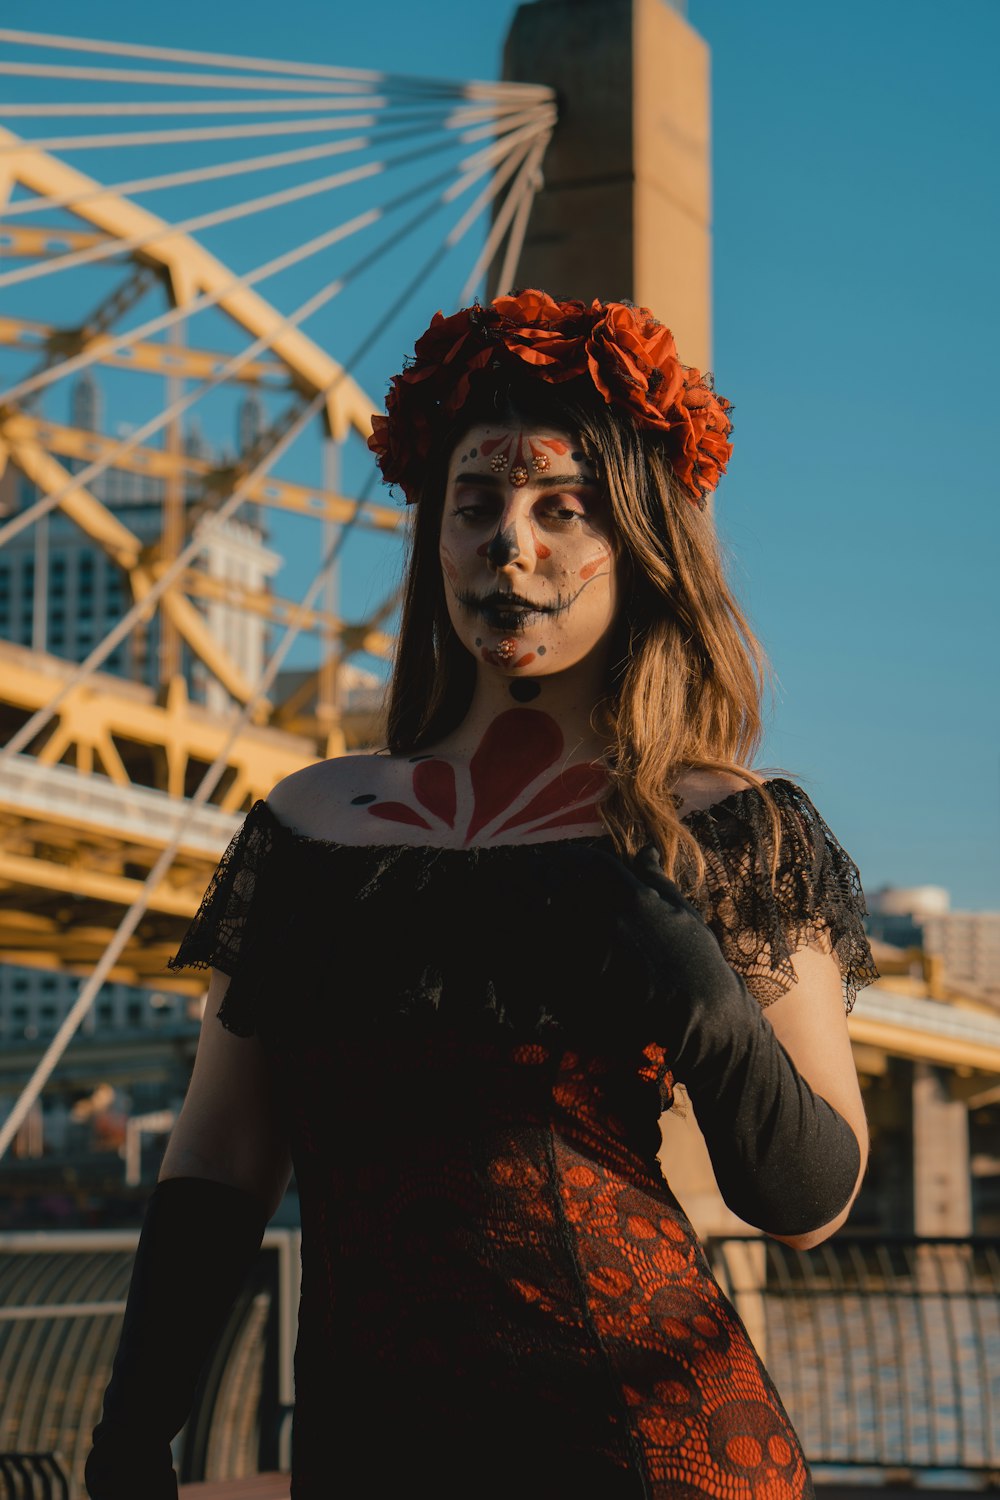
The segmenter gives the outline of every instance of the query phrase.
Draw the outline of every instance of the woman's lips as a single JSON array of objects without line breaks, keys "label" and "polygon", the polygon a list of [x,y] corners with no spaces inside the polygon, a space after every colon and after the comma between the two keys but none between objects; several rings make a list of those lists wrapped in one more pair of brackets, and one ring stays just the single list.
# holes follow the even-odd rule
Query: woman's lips
[{"label": "woman's lips", "polygon": [[480,606],[480,612],[487,623],[493,628],[504,631],[523,629],[530,620],[545,613],[544,609],[534,606],[505,604],[501,605],[485,605]]},{"label": "woman's lips", "polygon": [[484,596],[478,596],[470,592],[459,595],[459,602],[467,609],[481,617],[489,628],[503,632],[523,630],[530,621],[550,612],[548,607],[514,595],[495,592]]}]

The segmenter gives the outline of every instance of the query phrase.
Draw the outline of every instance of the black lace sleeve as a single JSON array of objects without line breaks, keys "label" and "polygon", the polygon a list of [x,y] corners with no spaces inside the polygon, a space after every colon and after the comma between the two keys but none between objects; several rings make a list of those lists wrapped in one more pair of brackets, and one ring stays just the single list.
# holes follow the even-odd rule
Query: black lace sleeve
[{"label": "black lace sleeve", "polygon": [[731,967],[743,976],[749,988],[764,1007],[788,991],[796,980],[790,959],[796,950],[812,942],[835,954],[842,974],[846,1007],[851,1010],[858,990],[878,978],[863,922],[866,912],[858,869],[834,836],[805,792],[786,779],[767,782],[781,828],[776,874],[772,874],[774,835],[764,798],[754,787],[736,793],[714,806],[690,815],[686,822],[703,850],[707,867],[705,892],[691,897],[715,933]]},{"label": "black lace sleeve", "polygon": [[169,970],[214,967],[232,977],[217,1017],[233,1033],[247,1037],[256,1031],[259,997],[264,978],[261,949],[266,917],[272,916],[267,894],[275,825],[263,800],[257,800],[229,844],[208,885],[199,908],[177,950],[167,962]]}]

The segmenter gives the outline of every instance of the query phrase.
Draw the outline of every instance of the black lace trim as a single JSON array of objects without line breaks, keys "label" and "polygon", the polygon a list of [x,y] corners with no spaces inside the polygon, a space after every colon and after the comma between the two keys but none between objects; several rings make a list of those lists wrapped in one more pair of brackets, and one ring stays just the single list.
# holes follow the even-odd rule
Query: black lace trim
[{"label": "black lace trim", "polygon": [[[166,962],[169,970],[216,968],[232,978],[217,1015],[225,1027],[237,1035],[250,1036],[258,1030],[258,1003],[262,990],[260,961],[267,957],[266,948],[276,943],[275,912],[265,895],[273,869],[272,854],[280,826],[263,800],[257,800],[228,845],[206,889],[199,908],[174,955]],[[270,937],[268,946],[260,942],[265,929]]]},{"label": "black lace trim", "polygon": [[[317,896],[323,873],[313,865],[296,880],[280,855],[294,849],[301,858],[338,862],[359,919],[380,891],[385,891],[396,915],[386,978],[392,970],[397,1014],[441,1006],[443,975],[425,959],[440,956],[420,943],[436,906],[434,886],[440,877],[445,899],[479,881],[484,901],[502,904],[508,859],[523,859],[518,873],[542,891],[547,880],[562,878],[552,861],[569,848],[614,849],[609,838],[465,849],[399,845],[351,846],[299,835],[281,824],[265,801],[257,801],[230,842],[206,890],[198,912],[167,968],[214,967],[232,977],[218,1014],[227,1029],[245,1037],[262,1031],[270,995],[288,993],[284,964],[330,934],[331,912]],[[789,781],[767,783],[779,817],[781,837],[776,879],[771,877],[772,831],[764,800],[751,787],[685,819],[706,855],[707,883],[702,893],[691,898],[715,933],[727,959],[763,1006],[771,1003],[795,984],[792,954],[809,942],[837,955],[849,1010],[858,989],[878,978],[863,925],[865,909],[858,872],[805,793]],[[477,974],[465,969],[473,990],[485,985],[485,1005],[499,1025],[511,1024],[502,993],[514,995],[498,974]],[[538,1023],[554,1021],[552,992],[536,1006]],[[329,958],[314,966],[307,985],[328,971]],[[286,1002],[293,1010],[306,1002],[298,992]],[[425,914],[414,930],[418,906]],[[465,1005],[476,1003],[466,990]]]},{"label": "black lace trim", "polygon": [[715,934],[731,967],[743,976],[750,990],[764,1007],[786,993],[796,981],[791,956],[810,943],[835,954],[842,974],[846,1009],[852,1009],[858,990],[879,978],[863,923],[867,912],[858,870],[806,793],[786,778],[766,783],[779,818],[780,844],[775,876],[771,870],[775,842],[765,801],[753,787],[736,793],[713,807],[690,815],[686,820],[706,859],[706,892],[690,896]]}]

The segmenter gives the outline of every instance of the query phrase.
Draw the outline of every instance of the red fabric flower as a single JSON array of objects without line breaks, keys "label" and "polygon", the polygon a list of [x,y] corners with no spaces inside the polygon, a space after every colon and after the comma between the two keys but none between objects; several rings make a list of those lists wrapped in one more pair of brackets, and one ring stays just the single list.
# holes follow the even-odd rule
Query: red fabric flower
[{"label": "red fabric flower", "polygon": [[731,403],[715,394],[709,377],[679,361],[672,333],[645,308],[623,303],[557,301],[543,291],[531,288],[516,295],[499,297],[486,307],[475,304],[448,317],[438,312],[415,346],[413,362],[390,382],[385,415],[374,415],[369,443],[387,483],[400,483],[409,502],[417,497],[420,476],[438,430],[467,402],[474,383],[488,366],[504,367],[556,384],[588,375],[606,402],[627,413],[638,425],[660,434],[676,475],[694,504],[703,505],[707,494],[715,488],[730,459]]}]

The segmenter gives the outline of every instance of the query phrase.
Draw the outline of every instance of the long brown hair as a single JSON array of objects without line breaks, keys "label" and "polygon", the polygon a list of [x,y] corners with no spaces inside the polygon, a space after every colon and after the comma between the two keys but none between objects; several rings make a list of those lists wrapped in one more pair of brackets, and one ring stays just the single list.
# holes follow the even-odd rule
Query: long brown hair
[{"label": "long brown hair", "polygon": [[658,844],[665,873],[696,889],[705,877],[702,849],[679,817],[672,789],[682,773],[693,770],[730,773],[761,789],[763,778],[749,769],[762,735],[761,703],[769,671],[764,653],[728,584],[711,513],[693,505],[654,438],[598,398],[589,383],[509,382],[478,391],[432,451],[415,512],[405,576],[399,641],[387,699],[387,745],[390,753],[405,754],[430,746],[458,725],[470,707],[476,663],[455,635],[447,610],[438,547],[448,464],[456,442],[473,426],[484,421],[519,419],[579,434],[582,449],[597,468],[609,500],[623,575],[623,603],[611,654],[612,666],[606,694],[593,710],[593,727],[607,736],[606,764],[611,786],[600,813],[620,852],[631,855],[652,839]]}]

